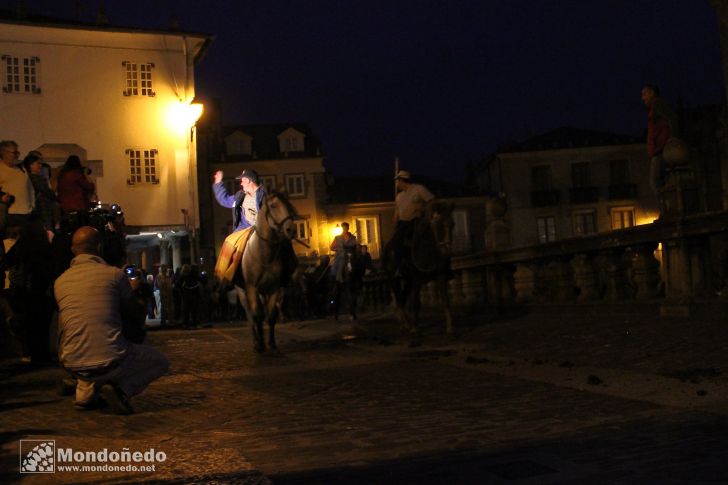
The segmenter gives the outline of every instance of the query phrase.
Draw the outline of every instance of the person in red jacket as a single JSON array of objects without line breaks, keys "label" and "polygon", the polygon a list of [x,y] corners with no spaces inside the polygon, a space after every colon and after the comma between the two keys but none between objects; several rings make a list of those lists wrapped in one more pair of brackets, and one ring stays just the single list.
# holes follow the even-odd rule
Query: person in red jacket
[{"label": "person in red jacket", "polygon": [[95,184],[88,178],[85,170],[82,166],[79,157],[75,155],[70,155],[58,175],[57,189],[58,199],[62,210],[65,215],[73,211],[87,212],[91,207],[91,199],[95,191]]},{"label": "person in red jacket", "polygon": [[651,161],[650,172],[650,184],[656,196],[660,199],[659,193],[664,186],[665,180],[663,151],[668,140],[672,137],[677,135],[677,121],[675,113],[666,101],[659,96],[659,89],[653,85],[646,85],[641,92],[641,98],[648,110],[647,136],[646,145],[648,155]]}]

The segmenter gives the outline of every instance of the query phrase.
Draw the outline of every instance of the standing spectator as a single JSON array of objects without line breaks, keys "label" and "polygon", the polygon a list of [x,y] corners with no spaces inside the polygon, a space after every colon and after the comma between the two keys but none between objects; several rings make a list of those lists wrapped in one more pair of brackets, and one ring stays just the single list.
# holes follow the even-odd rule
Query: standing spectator
[{"label": "standing spectator", "polygon": [[182,268],[179,280],[175,284],[179,289],[181,294],[182,312],[183,327],[186,329],[197,328],[199,325],[199,315],[201,296],[201,286],[197,266],[193,265],[185,264]]},{"label": "standing spectator", "polygon": [[24,169],[28,173],[35,192],[36,200],[35,198],[36,213],[47,234],[50,242],[52,241],[54,233],[60,228],[60,207],[56,195],[50,187],[49,179],[45,176],[43,171],[42,154],[37,151],[31,151],[25,158],[23,162]]},{"label": "standing spectator", "polygon": [[61,169],[58,176],[57,190],[59,202],[65,216],[72,212],[77,211],[82,214],[88,211],[91,207],[91,200],[95,190],[95,184],[88,178],[86,169],[81,164],[80,158],[75,155],[70,155]]},{"label": "standing spectator", "polygon": [[88,226],[77,229],[72,238],[72,250],[75,256],[70,267],[55,281],[55,295],[59,310],[59,355],[62,365],[78,379],[76,387],[76,405],[82,408],[91,408],[99,404],[99,395],[108,403],[117,414],[129,414],[133,412],[129,399],[143,391],[150,383],[166,373],[170,364],[165,356],[151,346],[130,343],[122,332],[122,307],[136,304],[130,283],[123,271],[108,265],[100,256],[102,240],[97,230]]},{"label": "standing spectator", "polygon": [[363,274],[369,274],[374,268],[372,259],[371,255],[368,251],[368,245],[360,245],[360,254],[361,262],[363,269],[365,273]]},{"label": "standing spectator", "polygon": [[678,128],[676,115],[668,103],[660,97],[659,87],[652,85],[646,85],[641,92],[641,98],[648,110],[647,133],[647,152],[651,162],[650,169],[650,185],[659,202],[661,198],[661,192],[665,182],[665,166],[663,152],[669,138],[677,135]]},{"label": "standing spectator", "polygon": [[17,226],[23,228],[29,221],[30,216],[35,206],[35,194],[32,183],[28,174],[23,167],[18,165],[18,158],[19,154],[17,142],[5,140],[0,142],[0,189],[14,197],[14,202],[8,209],[7,227]]},{"label": "standing spectator", "polygon": [[24,327],[27,335],[32,359],[37,362],[50,362],[49,332],[52,304],[48,291],[52,280],[52,270],[48,263],[51,258],[50,244],[42,225],[33,219],[36,196],[29,174],[22,165],[17,164],[19,152],[17,144],[13,141],[2,141],[0,145],[0,188],[14,197],[14,202],[9,206],[6,222],[6,230],[18,235],[17,241],[6,255],[4,265],[12,269],[12,273],[19,276],[12,285],[14,293],[12,304],[17,316],[21,316],[19,324]]},{"label": "standing spectator", "polygon": [[172,270],[167,268],[166,265],[162,264],[157,279],[157,285],[159,289],[160,299],[160,322],[161,326],[172,325],[174,324],[173,291],[173,274]]}]

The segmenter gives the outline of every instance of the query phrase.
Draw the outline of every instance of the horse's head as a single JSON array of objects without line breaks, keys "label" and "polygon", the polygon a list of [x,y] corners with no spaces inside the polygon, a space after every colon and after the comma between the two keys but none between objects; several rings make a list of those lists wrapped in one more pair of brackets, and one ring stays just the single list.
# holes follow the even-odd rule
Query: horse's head
[{"label": "horse's head", "polygon": [[431,226],[436,239],[441,253],[446,256],[450,255],[452,243],[452,236],[454,224],[452,213],[455,205],[451,202],[435,202],[432,207]]},{"label": "horse's head", "polygon": [[295,209],[283,192],[272,190],[265,195],[261,210],[265,221],[272,230],[282,236],[288,239],[293,239],[297,236],[295,221],[299,217]]}]

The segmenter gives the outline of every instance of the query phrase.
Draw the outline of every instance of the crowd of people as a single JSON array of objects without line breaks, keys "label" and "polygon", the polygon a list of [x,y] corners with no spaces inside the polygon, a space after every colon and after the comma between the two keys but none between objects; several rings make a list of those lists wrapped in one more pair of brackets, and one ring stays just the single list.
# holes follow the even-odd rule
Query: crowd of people
[{"label": "crowd of people", "polygon": [[55,180],[51,180],[51,169],[39,151],[31,151],[21,160],[18,144],[10,140],[0,141],[0,234],[4,242],[0,249],[0,277],[2,281],[0,296],[0,319],[4,320],[6,333],[10,335],[23,360],[37,362],[48,362],[54,359],[49,347],[49,328],[53,311],[51,285],[62,269],[63,263],[50,264],[63,258],[54,258],[54,240],[62,231],[63,222],[75,218],[81,226],[95,200],[95,185],[75,154],[69,157]]}]

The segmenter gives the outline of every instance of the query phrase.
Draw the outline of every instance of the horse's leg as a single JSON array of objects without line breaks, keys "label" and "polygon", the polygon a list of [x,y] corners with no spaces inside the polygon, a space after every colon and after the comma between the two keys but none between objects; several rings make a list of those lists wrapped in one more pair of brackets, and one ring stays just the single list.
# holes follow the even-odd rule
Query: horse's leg
[{"label": "horse's leg", "polygon": [[349,290],[350,313],[351,313],[352,320],[357,320],[357,306],[359,291],[350,287]]},{"label": "horse's leg", "polygon": [[247,286],[246,290],[247,308],[246,308],[251,325],[252,333],[254,341],[254,351],[261,353],[265,351],[265,343],[263,333],[264,310],[259,300],[259,295],[257,289],[252,286]]},{"label": "horse's leg", "polygon": [[419,327],[420,295],[421,283],[416,276],[412,280],[410,287],[409,297],[411,308],[411,321],[412,323],[410,329],[410,346],[417,346],[421,345],[421,337]]},{"label": "horse's leg", "polygon": [[401,277],[393,277],[390,285],[394,298],[396,315],[400,323],[402,331],[404,331],[409,328],[409,323],[407,313],[405,308],[407,303],[405,283]]},{"label": "horse's leg", "polygon": [[334,303],[333,307],[335,320],[338,321],[340,304],[341,296],[342,295],[341,286],[342,284],[336,280],[335,284],[334,297]]},{"label": "horse's leg", "polygon": [[453,335],[453,319],[451,310],[448,286],[448,281],[446,275],[439,275],[436,280],[436,283],[445,314],[446,322],[446,335]]},{"label": "horse's leg", "polygon": [[278,352],[278,350],[275,338],[275,327],[278,317],[281,297],[282,289],[274,292],[267,300],[267,321],[269,332],[268,345],[271,350]]}]

